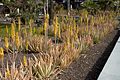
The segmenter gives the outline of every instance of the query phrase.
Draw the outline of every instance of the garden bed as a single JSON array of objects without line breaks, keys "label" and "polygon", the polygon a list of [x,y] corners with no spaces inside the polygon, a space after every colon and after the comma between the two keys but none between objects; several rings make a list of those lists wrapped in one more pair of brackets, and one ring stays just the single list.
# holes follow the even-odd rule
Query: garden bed
[{"label": "garden bed", "polygon": [[[15,22],[11,23],[11,25],[10,30],[7,26],[0,32],[5,35],[1,35],[0,34],[1,38],[0,44],[1,42],[0,53],[1,60],[0,63],[0,69],[1,67],[0,74],[2,75],[0,79],[14,80],[18,79],[23,80],[23,76],[25,80],[32,80],[30,79],[37,80],[58,80],[58,76],[63,80],[70,80],[68,79],[77,80],[75,79],[81,80],[90,79],[92,72],[96,75],[96,65],[94,71],[94,66],[97,61],[101,58],[103,53],[105,53],[105,58],[102,62],[107,60],[108,56],[109,53],[106,54],[104,51],[111,42],[114,37],[117,33],[117,29],[115,32],[116,24],[119,24],[118,23],[114,18],[118,15],[113,13],[115,12],[99,12],[99,14],[93,16],[88,14],[89,13],[85,10],[79,15],[83,16],[76,20],[76,18],[68,16],[66,17],[61,17],[55,16],[53,23],[53,28],[49,29],[48,30],[49,25],[48,20],[49,22],[49,16],[47,13],[45,16],[44,26],[39,27],[41,28],[37,28],[34,26],[32,26],[33,22],[33,19],[30,19],[28,27],[23,29],[21,25],[20,26],[21,21],[19,17],[18,20],[19,25],[15,24]],[[92,75],[97,79],[97,78],[99,74],[96,76]],[[14,78],[13,74],[17,74]],[[101,69],[98,73],[103,69],[101,67]],[[58,75],[62,73],[64,74],[62,75]],[[61,71],[65,71],[66,72],[61,72]],[[93,70],[92,68],[93,65]],[[90,78],[89,76],[90,73]]]},{"label": "garden bed", "polygon": [[97,80],[98,77],[108,58],[111,53],[111,51],[112,51],[117,40],[120,35],[120,31],[114,30],[114,31],[108,34],[108,36],[107,34],[105,38],[101,40],[101,42],[89,48],[89,50],[87,50],[87,52],[83,54],[81,54],[80,58],[74,61],[69,67],[70,68],[64,69],[66,70],[62,73],[64,74],[59,75],[59,79],[62,80]]}]

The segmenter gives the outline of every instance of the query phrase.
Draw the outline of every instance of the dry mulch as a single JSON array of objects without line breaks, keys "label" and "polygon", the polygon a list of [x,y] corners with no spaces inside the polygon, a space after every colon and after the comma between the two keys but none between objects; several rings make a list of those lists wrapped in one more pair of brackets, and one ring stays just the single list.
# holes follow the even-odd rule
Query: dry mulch
[{"label": "dry mulch", "polygon": [[114,31],[108,34],[108,36],[107,34],[105,38],[101,40],[101,42],[89,48],[86,53],[80,55],[82,56],[78,57],[80,58],[76,60],[66,69],[64,71],[61,75],[58,76],[60,80],[97,80],[97,79],[105,64],[111,52],[112,51],[117,40],[120,35],[120,31],[116,30],[114,30]]}]

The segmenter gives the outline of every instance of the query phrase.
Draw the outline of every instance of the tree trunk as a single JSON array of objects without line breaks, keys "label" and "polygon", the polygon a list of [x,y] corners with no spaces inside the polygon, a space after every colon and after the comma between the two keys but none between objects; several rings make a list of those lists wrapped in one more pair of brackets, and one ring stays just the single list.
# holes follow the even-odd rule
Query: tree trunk
[{"label": "tree trunk", "polygon": [[67,1],[67,2],[68,14],[69,16],[70,14],[70,0]]},{"label": "tree trunk", "polygon": [[54,13],[53,4],[53,0],[50,0],[49,13],[49,24],[52,25],[54,17]]}]

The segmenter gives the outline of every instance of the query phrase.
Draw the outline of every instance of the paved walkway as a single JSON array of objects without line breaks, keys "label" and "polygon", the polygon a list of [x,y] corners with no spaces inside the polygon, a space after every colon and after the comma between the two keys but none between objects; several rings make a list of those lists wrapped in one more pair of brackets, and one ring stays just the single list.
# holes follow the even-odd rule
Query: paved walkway
[{"label": "paved walkway", "polygon": [[98,80],[120,80],[120,36],[118,40],[119,41],[117,41],[115,46],[109,58],[108,59],[108,60],[105,65],[99,77],[98,76]]}]

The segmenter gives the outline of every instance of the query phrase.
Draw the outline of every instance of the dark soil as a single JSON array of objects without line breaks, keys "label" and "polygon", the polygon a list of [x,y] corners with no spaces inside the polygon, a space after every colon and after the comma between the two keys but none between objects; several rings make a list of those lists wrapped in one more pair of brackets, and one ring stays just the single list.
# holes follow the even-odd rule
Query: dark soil
[{"label": "dark soil", "polygon": [[115,44],[118,39],[118,38],[120,35],[120,31],[114,30],[114,31],[110,33],[107,35],[106,36],[102,41],[101,39],[101,42],[89,48],[85,54],[81,54],[81,57],[80,55],[79,59],[76,60],[66,69],[64,71],[60,76],[59,74],[59,79],[62,80],[97,80],[97,79],[105,64],[107,60],[113,49]]}]

